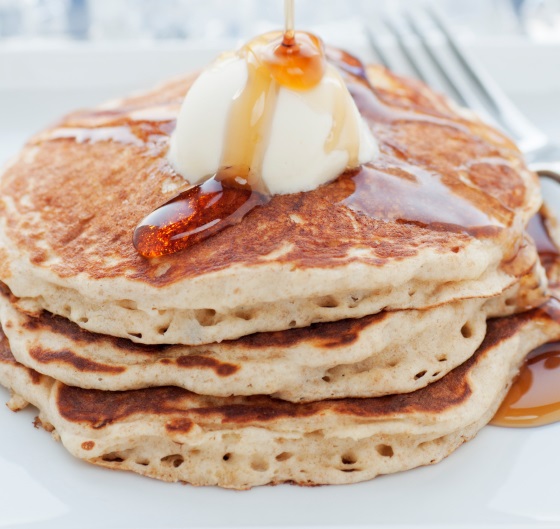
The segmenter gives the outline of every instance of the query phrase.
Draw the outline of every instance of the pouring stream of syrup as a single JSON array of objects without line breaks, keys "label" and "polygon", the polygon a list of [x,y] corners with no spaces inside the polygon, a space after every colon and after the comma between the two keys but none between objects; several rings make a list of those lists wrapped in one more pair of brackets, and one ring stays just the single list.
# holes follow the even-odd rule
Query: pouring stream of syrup
[{"label": "pouring stream of syrup", "polygon": [[295,40],[295,11],[294,0],[285,0],[284,4],[285,10],[285,28],[283,41],[287,46]]}]

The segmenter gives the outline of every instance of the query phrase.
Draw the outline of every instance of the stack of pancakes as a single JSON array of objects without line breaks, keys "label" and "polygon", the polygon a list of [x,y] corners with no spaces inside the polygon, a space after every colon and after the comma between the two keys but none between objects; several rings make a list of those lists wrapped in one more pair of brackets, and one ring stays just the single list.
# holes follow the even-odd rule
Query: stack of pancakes
[{"label": "stack of pancakes", "polygon": [[348,483],[439,461],[472,436],[491,419],[528,351],[560,335],[546,277],[526,226],[542,206],[538,181],[510,140],[417,82],[396,77],[382,67],[368,68],[372,89],[357,84],[350,89],[380,145],[381,155],[374,163],[311,192],[277,196],[236,225],[181,253],[150,260],[140,257],[130,243],[135,226],[147,214],[190,185],[167,164],[166,153],[178,110],[193,77],[174,80],[150,92],[114,102],[93,110],[77,112],[32,139],[0,177],[0,319],[3,331],[0,347],[0,383],[12,389],[12,410],[30,403],[40,409],[39,419],[75,456],[99,465],[130,470],[159,479],[237,488],[284,482],[303,484]]}]

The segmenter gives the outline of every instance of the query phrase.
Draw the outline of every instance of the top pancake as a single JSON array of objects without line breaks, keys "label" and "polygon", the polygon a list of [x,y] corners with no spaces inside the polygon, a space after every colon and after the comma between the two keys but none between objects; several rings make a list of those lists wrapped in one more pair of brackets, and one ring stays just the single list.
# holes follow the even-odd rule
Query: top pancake
[{"label": "top pancake", "polygon": [[[353,82],[351,90],[380,145],[381,157],[358,174],[348,174],[312,192],[280,196],[249,214],[242,222],[184,252],[150,261],[138,256],[131,242],[134,227],[145,215],[190,185],[167,164],[166,152],[178,109],[193,77],[176,80],[147,94],[133,97],[94,110],[77,112],[32,140],[2,174],[0,184],[0,277],[30,310],[46,309],[69,318],[89,330],[123,336],[147,343],[204,343],[234,338],[254,332],[276,330],[374,313],[384,308],[424,308],[460,298],[497,295],[521,274],[500,266],[517,253],[524,224],[540,205],[538,181],[526,168],[516,147],[498,132],[460,111],[419,83],[397,77],[377,66],[367,70],[374,89]],[[263,309],[272,317],[261,321],[252,314]]]}]

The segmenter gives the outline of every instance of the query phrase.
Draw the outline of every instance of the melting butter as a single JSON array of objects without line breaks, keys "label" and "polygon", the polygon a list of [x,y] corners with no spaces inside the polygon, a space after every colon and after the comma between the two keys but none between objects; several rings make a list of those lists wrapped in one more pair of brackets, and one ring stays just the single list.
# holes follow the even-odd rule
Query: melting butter
[{"label": "melting butter", "polygon": [[283,194],[311,190],[336,178],[345,171],[371,161],[378,155],[377,145],[367,125],[362,118],[336,67],[326,62],[321,41],[313,35],[298,32],[290,39],[278,32],[261,36],[246,45],[234,55],[230,54],[219,59],[199,77],[186,95],[172,139],[169,157],[175,169],[191,183],[200,183],[227,168],[230,175],[232,167],[237,177],[247,181],[253,189],[266,194]]}]

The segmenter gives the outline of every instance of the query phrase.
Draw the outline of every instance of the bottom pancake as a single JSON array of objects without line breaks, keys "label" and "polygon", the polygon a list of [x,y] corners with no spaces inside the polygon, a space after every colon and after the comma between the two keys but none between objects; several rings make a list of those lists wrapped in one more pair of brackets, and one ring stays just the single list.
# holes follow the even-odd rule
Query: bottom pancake
[{"label": "bottom pancake", "polygon": [[72,455],[95,464],[126,470],[167,481],[182,481],[197,485],[217,485],[228,488],[245,489],[258,485],[288,482],[306,485],[351,483],[439,461],[477,433],[492,417],[504,397],[526,354],[537,346],[560,337],[560,304],[553,299],[544,308],[490,321],[485,339],[474,356],[439,381],[413,393],[366,399],[347,399],[295,404],[262,396],[225,398],[201,396],[177,387],[166,387],[117,392],[108,392],[70,387],[22,366],[13,357],[3,333],[0,344],[0,382],[13,390],[12,408],[19,408],[27,401],[40,409],[40,421],[59,438]]}]

